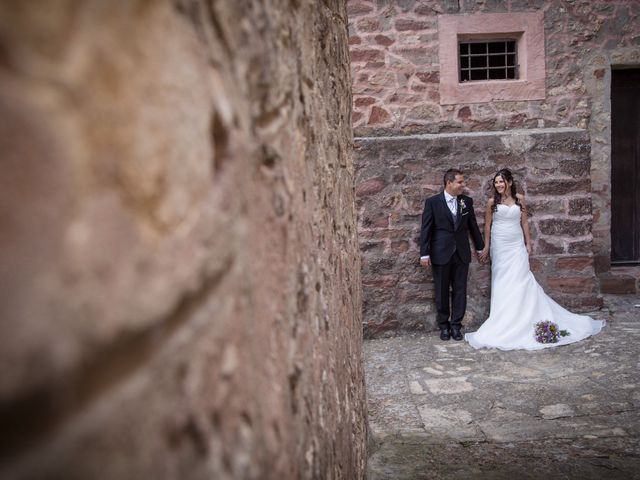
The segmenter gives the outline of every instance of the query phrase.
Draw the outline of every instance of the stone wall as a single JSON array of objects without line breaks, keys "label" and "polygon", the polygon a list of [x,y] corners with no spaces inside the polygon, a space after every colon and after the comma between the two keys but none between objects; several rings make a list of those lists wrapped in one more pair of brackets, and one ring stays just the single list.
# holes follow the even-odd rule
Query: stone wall
[{"label": "stone wall", "polygon": [[[570,216],[574,212],[589,220],[586,230],[562,218],[547,218],[545,223],[535,224],[535,234],[560,231],[562,236],[539,237],[536,255],[551,255],[588,254],[587,271],[597,273],[599,283],[607,282],[610,266],[611,186],[610,182],[611,130],[610,85],[611,69],[640,65],[640,3],[623,0],[606,1],[524,0],[457,0],[348,0],[348,8],[354,103],[354,129],[360,145],[368,145],[359,154],[359,183],[377,178],[379,165],[393,165],[399,155],[385,147],[382,154],[375,150],[373,136],[382,140],[409,135],[444,134],[443,138],[425,136],[422,148],[435,154],[423,158],[422,168],[434,172],[442,167],[464,166],[475,160],[458,146],[469,143],[466,132],[496,132],[497,137],[505,138],[501,131],[570,128],[581,130],[580,168],[585,167],[584,148],[590,151],[588,176],[581,170],[578,185],[560,179],[551,193],[563,196],[562,213]],[[493,101],[441,105],[440,44],[438,15],[498,14],[543,13],[545,68],[545,90],[543,100]],[[393,309],[371,310],[372,302],[385,302],[370,285],[396,280],[373,277],[367,266],[376,253],[366,236],[372,234],[370,221],[364,216],[360,221],[364,259],[365,324],[379,326],[370,331],[417,327],[420,322],[413,314]],[[539,257],[532,264],[545,285],[552,286],[545,278],[560,274],[582,278],[585,271],[581,263],[567,260],[559,263],[548,260],[538,264]],[[500,167],[512,165],[511,158],[497,155],[479,170],[472,165],[466,169],[471,175],[486,175]],[[599,303],[597,296],[588,301],[586,293],[567,293],[562,298],[564,304],[586,309]],[[414,177],[412,172],[398,172],[396,177],[385,178],[385,191],[403,189],[398,176]],[[448,144],[447,135],[463,134],[451,146],[434,150],[426,145],[426,141]],[[558,166],[554,157],[548,159],[540,152],[535,161],[552,165],[547,174],[555,174]],[[553,215],[558,205],[544,203],[538,206],[539,214]],[[377,208],[368,197],[360,199],[361,213]],[[470,315],[474,318],[484,307],[472,304]],[[526,169],[524,181],[526,185],[537,176]],[[416,309],[428,299],[424,297],[414,302]],[[543,138],[537,140],[537,151],[543,152],[542,145]],[[450,164],[452,152],[462,155]],[[370,186],[358,183],[357,188],[366,191]],[[579,200],[571,196],[578,191],[584,197]],[[481,274],[472,268],[472,278]],[[578,243],[571,240],[573,229]],[[582,287],[566,287],[580,292]],[[408,237],[399,240],[413,244]],[[432,185],[441,185],[431,178]]]},{"label": "stone wall", "polygon": [[[543,1],[539,0],[450,1],[446,0],[350,0],[348,4],[354,99],[354,123],[357,136],[396,133],[427,133],[569,126],[587,128],[591,117],[592,95],[587,86],[592,70],[593,57],[623,48],[640,47],[640,3],[623,0],[570,1],[558,0]],[[461,105],[440,105],[438,42],[438,14],[530,12],[544,11],[546,71],[546,100],[491,102]],[[604,76],[604,69],[597,74]]]},{"label": "stone wall", "polygon": [[[389,137],[364,137],[356,140],[357,200],[363,269],[365,335],[371,337],[395,333],[401,330],[436,329],[434,294],[431,271],[420,266],[418,239],[424,199],[441,191],[443,173],[452,166],[463,169],[481,230],[492,173],[507,165],[520,182],[518,188],[525,193],[531,216],[529,222],[535,251],[529,262],[537,279],[559,303],[576,311],[589,311],[601,307],[593,265],[589,136],[582,129],[556,128],[458,134],[431,134]],[[488,316],[490,288],[490,265],[479,265],[474,258],[470,267],[467,313],[463,323],[467,327],[479,326]]]},{"label": "stone wall", "polygon": [[360,270],[355,224],[346,9],[342,0],[254,1],[219,2],[194,0],[110,2],[2,2],[0,3],[0,136],[2,172],[0,179],[0,478],[122,479],[127,478],[182,479],[363,478],[365,431],[363,390]]}]

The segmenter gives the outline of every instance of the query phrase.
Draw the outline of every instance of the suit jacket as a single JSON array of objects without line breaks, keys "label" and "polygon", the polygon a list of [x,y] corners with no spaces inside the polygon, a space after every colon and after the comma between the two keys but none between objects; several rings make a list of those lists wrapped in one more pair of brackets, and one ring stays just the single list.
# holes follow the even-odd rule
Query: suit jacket
[{"label": "suit jacket", "polygon": [[443,265],[449,262],[456,250],[464,263],[470,263],[471,255],[468,238],[469,232],[477,250],[483,250],[484,242],[476,220],[472,199],[465,195],[459,195],[457,199],[458,207],[458,214],[455,220],[445,200],[444,191],[436,195],[426,199],[423,213],[420,240],[420,256],[429,256],[433,264]]}]

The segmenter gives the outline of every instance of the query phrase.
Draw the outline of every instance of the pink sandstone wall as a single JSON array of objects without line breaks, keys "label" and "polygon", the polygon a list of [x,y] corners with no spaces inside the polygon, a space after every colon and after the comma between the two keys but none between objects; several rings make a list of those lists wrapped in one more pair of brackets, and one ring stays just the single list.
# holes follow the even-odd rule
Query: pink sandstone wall
[{"label": "pink sandstone wall", "polygon": [[346,7],[343,1],[264,1],[202,2],[196,0],[101,2],[54,0],[43,2],[0,2],[0,479],[93,479],[356,479],[364,477],[366,429],[361,344],[361,290],[355,220]]},{"label": "pink sandstone wall", "polygon": [[[627,1],[559,1],[525,0],[463,1],[409,0],[386,1],[348,0],[354,103],[354,124],[356,136],[380,135],[402,133],[428,133],[570,126],[588,129],[593,101],[585,84],[594,54],[640,45],[640,3]],[[448,105],[440,105],[440,81],[438,29],[437,14],[532,12],[544,13],[546,64],[546,100]]]}]

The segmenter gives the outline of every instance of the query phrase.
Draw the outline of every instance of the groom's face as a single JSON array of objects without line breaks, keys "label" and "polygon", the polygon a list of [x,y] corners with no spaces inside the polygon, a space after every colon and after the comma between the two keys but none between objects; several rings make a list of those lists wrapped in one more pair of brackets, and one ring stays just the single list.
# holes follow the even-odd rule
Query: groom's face
[{"label": "groom's face", "polygon": [[458,174],[453,182],[447,182],[447,186],[446,189],[448,193],[452,195],[457,196],[462,194],[465,188],[466,184],[465,185],[464,175]]}]

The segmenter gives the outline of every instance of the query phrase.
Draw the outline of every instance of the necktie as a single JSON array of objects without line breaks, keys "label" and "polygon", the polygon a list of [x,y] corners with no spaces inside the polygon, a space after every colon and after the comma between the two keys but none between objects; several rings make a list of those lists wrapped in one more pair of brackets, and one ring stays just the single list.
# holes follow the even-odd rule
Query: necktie
[{"label": "necktie", "polygon": [[454,218],[454,220],[457,216],[456,201],[456,197],[454,197],[449,200],[450,208],[451,211]]}]

